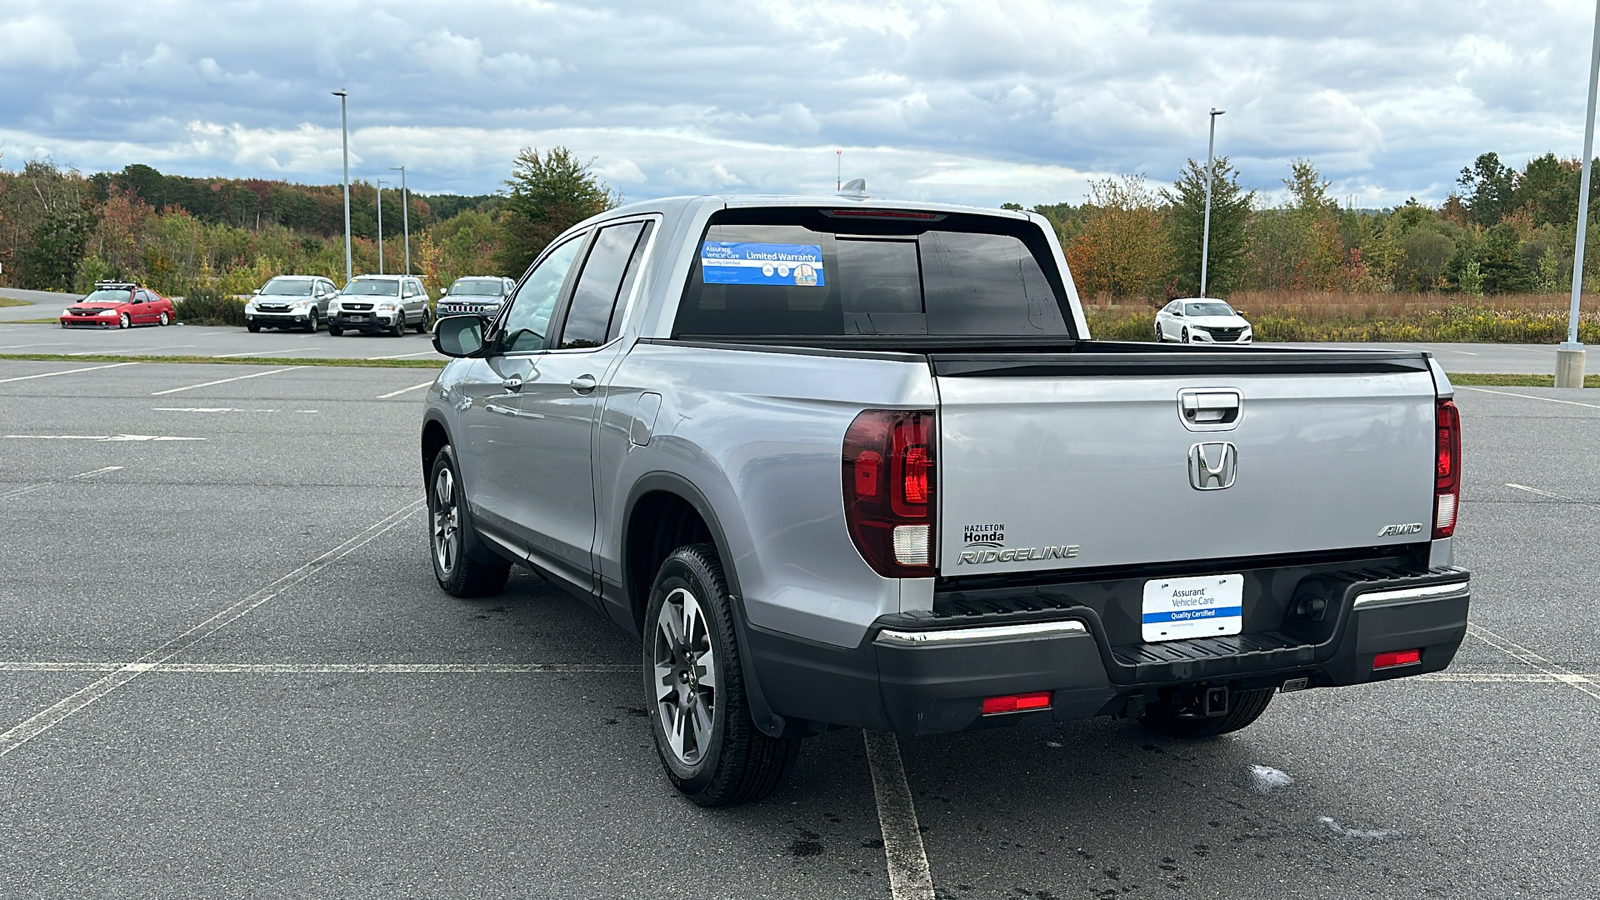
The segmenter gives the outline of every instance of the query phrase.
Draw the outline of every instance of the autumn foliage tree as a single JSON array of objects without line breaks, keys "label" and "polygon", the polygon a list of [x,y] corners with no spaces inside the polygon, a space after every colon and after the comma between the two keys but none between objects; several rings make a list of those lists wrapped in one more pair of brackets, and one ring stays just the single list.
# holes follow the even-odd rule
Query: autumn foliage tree
[{"label": "autumn foliage tree", "polygon": [[1168,267],[1168,243],[1165,237],[1165,211],[1141,176],[1121,176],[1092,182],[1089,201],[1082,210],[1082,226],[1067,249],[1068,262],[1080,291],[1087,296],[1107,296],[1118,299],[1131,297],[1152,298],[1159,296],[1163,279]]},{"label": "autumn foliage tree", "polygon": [[580,161],[565,147],[557,146],[542,155],[534,148],[523,148],[515,159],[511,176],[505,183],[508,191],[500,210],[501,242],[496,258],[500,273],[512,277],[520,277],[549,243],[563,231],[580,221],[617,205],[618,199],[591,171],[589,162]]}]

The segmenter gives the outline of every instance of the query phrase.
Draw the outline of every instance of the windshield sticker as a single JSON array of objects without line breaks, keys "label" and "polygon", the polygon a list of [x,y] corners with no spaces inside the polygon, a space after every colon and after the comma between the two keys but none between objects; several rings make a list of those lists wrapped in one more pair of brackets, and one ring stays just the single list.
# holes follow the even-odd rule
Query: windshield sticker
[{"label": "windshield sticker", "polygon": [[704,241],[701,258],[703,282],[707,284],[748,284],[817,287],[825,285],[822,253],[820,245],[806,245]]}]

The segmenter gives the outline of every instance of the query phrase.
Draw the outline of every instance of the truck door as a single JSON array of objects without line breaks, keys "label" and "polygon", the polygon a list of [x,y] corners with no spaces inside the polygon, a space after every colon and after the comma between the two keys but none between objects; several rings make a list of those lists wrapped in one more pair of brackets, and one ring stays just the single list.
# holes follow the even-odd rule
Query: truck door
[{"label": "truck door", "polygon": [[633,221],[602,227],[588,244],[571,297],[552,323],[546,351],[533,357],[520,392],[517,416],[512,420],[522,482],[532,488],[519,493],[514,516],[526,526],[531,555],[539,565],[576,581],[588,590],[594,587],[591,555],[596,527],[593,457],[594,426],[605,395],[604,378],[624,346],[612,326],[624,288],[636,266],[632,263],[649,222]]}]

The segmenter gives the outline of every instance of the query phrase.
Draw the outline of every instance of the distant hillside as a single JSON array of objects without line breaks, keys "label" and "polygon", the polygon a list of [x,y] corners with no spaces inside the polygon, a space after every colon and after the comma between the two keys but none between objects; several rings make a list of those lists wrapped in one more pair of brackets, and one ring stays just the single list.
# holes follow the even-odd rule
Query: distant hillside
[{"label": "distant hillside", "polygon": [[[133,164],[116,173],[96,173],[88,177],[96,204],[105,202],[114,192],[124,192],[157,210],[181,208],[203,222],[256,230],[276,224],[300,232],[326,237],[343,234],[343,193],[340,185],[307,185],[258,179],[200,178],[163,174],[148,165]],[[413,194],[410,225],[414,232],[472,210],[490,214],[502,200],[496,195]],[[355,181],[351,190],[352,233],[363,238],[376,237],[376,190],[371,182]],[[383,202],[386,234],[393,233],[400,226],[402,209],[399,189],[385,185]]]}]

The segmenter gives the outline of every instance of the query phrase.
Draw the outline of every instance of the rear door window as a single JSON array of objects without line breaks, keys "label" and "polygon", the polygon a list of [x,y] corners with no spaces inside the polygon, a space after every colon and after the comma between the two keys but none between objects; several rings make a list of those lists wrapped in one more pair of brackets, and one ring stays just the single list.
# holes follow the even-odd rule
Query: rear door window
[{"label": "rear door window", "polygon": [[645,222],[633,222],[599,229],[574,290],[558,346],[561,350],[599,347],[604,343],[629,264],[645,228]]},{"label": "rear door window", "polygon": [[675,335],[935,335],[1074,336],[1065,291],[1046,238],[1032,223],[993,217],[941,213],[910,220],[832,217],[820,210],[759,210],[721,213],[708,228],[686,285],[674,331]]}]

